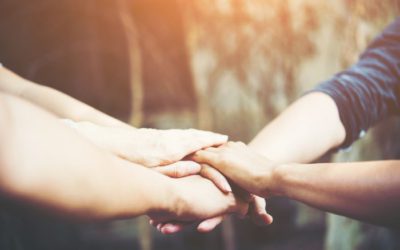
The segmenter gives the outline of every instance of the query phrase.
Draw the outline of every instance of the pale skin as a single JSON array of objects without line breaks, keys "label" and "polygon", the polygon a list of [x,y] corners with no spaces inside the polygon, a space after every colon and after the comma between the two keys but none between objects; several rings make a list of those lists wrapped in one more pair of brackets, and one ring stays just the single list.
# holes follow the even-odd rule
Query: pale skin
[{"label": "pale skin", "polygon": [[[276,162],[286,163],[291,162],[305,163],[316,159],[322,155],[331,148],[341,144],[344,139],[345,135],[344,129],[340,121],[339,115],[335,104],[331,98],[323,94],[316,93],[308,95],[307,98],[302,98],[287,109],[279,116],[264,128],[253,140],[249,145],[254,151],[269,158]],[[253,221],[258,222],[262,221],[262,224],[271,224],[273,220],[271,216],[265,212],[265,199],[258,197],[254,197],[257,205],[251,215]],[[179,231],[182,227],[181,225],[167,224],[170,233]],[[218,225],[222,220],[222,218],[211,221],[210,227]],[[314,137],[318,142],[312,144],[308,143]],[[308,118],[310,115],[313,119]]]},{"label": "pale skin", "polygon": [[170,178],[137,164],[121,159],[100,148],[96,147],[69,128],[60,124],[56,117],[33,105],[16,97],[0,93],[0,135],[2,139],[0,143],[0,192],[14,199],[23,201],[45,210],[79,219],[104,219],[127,218],[147,214],[161,221],[171,220],[178,221],[189,221],[209,218],[228,213],[246,214],[249,204],[230,193],[223,193],[210,181],[199,176],[194,176],[177,179]]},{"label": "pale skin", "polygon": [[287,197],[330,212],[369,222],[387,226],[398,226],[400,203],[400,161],[386,161],[343,163],[303,164],[318,158],[330,149],[341,145],[345,138],[345,131],[339,117],[337,108],[333,100],[328,96],[322,93],[313,93],[302,97],[265,128],[253,141],[249,146],[239,143],[231,142],[217,148],[211,148],[199,151],[194,155],[193,159],[199,162],[209,164],[216,168],[238,185],[251,193],[266,197],[275,195]]},{"label": "pale skin", "polygon": [[84,121],[75,123],[74,127],[77,132],[95,144],[107,150],[124,159],[150,167],[165,166],[181,160],[186,156],[203,148],[217,145],[221,145],[227,141],[227,136],[206,131],[202,131],[194,129],[172,129],[166,130],[148,129],[144,128],[140,129],[136,129],[120,127],[110,127],[100,126],[93,123]]},{"label": "pale skin", "polygon": [[[183,130],[171,129],[171,130],[137,129],[114,118],[54,89],[40,85],[20,77],[4,67],[0,67],[0,92],[8,94],[28,101],[46,110],[57,117],[70,119],[73,124],[74,130],[97,146],[110,152],[119,158],[151,168],[167,176],[178,178],[199,174],[213,181],[218,188],[228,195],[232,190],[225,177],[219,172],[213,168],[188,161],[181,161],[185,156],[198,150],[213,146],[221,145],[227,141],[227,136],[209,132],[191,129]],[[215,228],[223,218],[219,216],[205,221],[199,226],[199,231],[208,232]],[[251,211],[265,211],[265,204],[256,201]]]},{"label": "pale skin", "polygon": [[76,123],[75,127],[77,131],[95,144],[110,151],[120,157],[139,164],[151,167],[170,164],[179,161],[185,156],[198,150],[204,148],[223,144],[228,140],[227,136],[205,131],[201,131],[193,129],[189,130],[167,130],[137,129],[61,92],[51,88],[34,83],[17,75],[4,67],[0,67],[0,92],[15,96],[30,102],[48,111],[57,117],[65,119],[69,119]]}]

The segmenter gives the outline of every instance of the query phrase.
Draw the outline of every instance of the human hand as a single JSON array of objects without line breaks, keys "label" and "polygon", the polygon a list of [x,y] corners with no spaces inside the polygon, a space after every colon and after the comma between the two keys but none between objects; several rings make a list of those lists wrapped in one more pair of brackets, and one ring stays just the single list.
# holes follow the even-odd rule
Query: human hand
[{"label": "human hand", "polygon": [[[158,167],[154,169],[170,177],[179,178],[195,174],[199,174],[210,180],[223,192],[228,192],[225,188],[227,186],[231,190],[232,190],[228,181],[219,171],[205,164],[201,165],[197,163],[189,161],[182,161],[166,166]],[[221,215],[211,219],[207,219],[199,223],[198,222],[187,222],[183,223],[173,222],[161,223],[152,220],[149,222],[161,232],[167,234],[177,233],[187,226],[196,223],[198,223],[197,230],[204,233],[214,230],[223,220],[225,216]],[[250,217],[256,225],[268,225],[272,223],[273,219],[266,211],[266,204],[265,199],[256,196],[252,196],[247,192],[240,190],[240,194],[243,200],[249,201],[249,211],[246,217]]]},{"label": "human hand", "polygon": [[[249,210],[246,216],[241,218],[250,218],[256,225],[261,226],[270,225],[273,221],[273,217],[267,213],[266,208],[266,201],[264,198],[249,194],[242,190],[242,194],[244,193],[245,197],[249,202]],[[218,217],[206,220],[200,223],[197,228],[199,232],[205,232],[203,233],[209,232],[215,229],[215,227],[219,225],[223,220],[225,216]],[[165,227],[170,226],[169,230],[172,231],[177,230],[176,225],[169,225],[164,225]],[[164,228],[161,228],[161,230],[168,231]]]},{"label": "human hand", "polygon": [[267,197],[275,194],[277,183],[275,176],[275,170],[278,165],[259,154],[253,151],[243,143],[239,142],[229,142],[217,148],[209,148],[198,151],[192,156],[192,160],[193,160],[199,163],[205,163],[210,165],[217,169],[236,184],[249,192],[263,197]]},{"label": "human hand", "polygon": [[179,129],[164,130],[148,129],[140,129],[120,127],[109,127],[101,126],[88,122],[67,122],[72,127],[79,133],[96,145],[106,149],[118,156],[129,161],[134,162],[149,167],[154,167],[162,165],[167,165],[178,161],[190,154],[207,147],[221,145],[227,141],[227,136],[205,131],[190,129],[183,130]]},{"label": "human hand", "polygon": [[[201,165],[195,162],[191,161],[180,161],[169,165],[152,168],[155,170],[163,174],[172,178],[179,178],[186,177],[192,175],[200,175],[208,179],[214,183],[222,192],[227,193],[232,192],[232,189],[227,179],[217,170],[205,164]],[[161,223],[151,220],[150,219],[150,223],[154,226],[161,232],[168,234],[176,233],[180,231],[185,227],[196,222],[191,222],[181,223],[173,222]],[[198,231],[203,232],[210,232],[218,225],[223,221],[224,216],[221,215],[214,218],[208,219],[205,220],[198,225]]]},{"label": "human hand", "polygon": [[158,224],[168,222],[185,223],[202,220],[219,216],[223,214],[236,214],[243,216],[247,214],[249,205],[248,202],[233,193],[222,193],[211,181],[199,176],[192,176],[178,179],[174,179],[175,187],[173,192],[179,197],[177,202],[174,203],[172,208],[167,212],[158,212],[149,214],[150,218],[153,220],[154,224]]},{"label": "human hand", "polygon": [[273,218],[266,210],[266,200],[265,198],[254,195],[254,200],[250,204],[248,216],[256,225],[263,226],[272,224],[273,220]]},{"label": "human hand", "polygon": [[[198,231],[204,233],[210,232],[216,228],[220,223],[222,223],[226,215],[222,215],[209,219],[205,220],[199,223],[195,221],[182,223],[183,222],[170,222],[162,223],[155,221],[151,219],[150,224],[157,228],[157,230],[164,234],[173,234],[182,231],[185,227],[193,224],[198,223],[197,228]],[[273,222],[273,217],[266,212],[266,202],[264,198],[256,196],[253,196],[252,200],[249,204],[249,210],[246,217],[249,217],[255,224],[260,226],[269,225]]]},{"label": "human hand", "polygon": [[[67,120],[66,123],[80,133],[89,139],[97,145],[109,150],[121,157],[131,161],[149,166],[158,165],[163,165],[152,168],[163,174],[173,178],[180,178],[192,175],[199,174],[206,178],[210,179],[222,191],[228,193],[232,191],[231,187],[225,177],[215,169],[205,165],[201,166],[195,162],[187,161],[180,161],[167,165],[164,164],[178,160],[195,151],[204,147],[225,143],[228,137],[209,132],[194,130],[175,130],[131,129],[111,127],[106,127],[87,122],[79,122],[77,123]],[[137,151],[128,146],[122,147],[118,147],[117,141],[123,141],[122,146],[131,143],[138,146],[140,140],[145,143],[144,148],[140,147],[140,150],[146,151],[146,142],[149,150],[154,145],[152,156],[146,156],[146,152]],[[222,217],[205,220],[199,228],[206,227],[209,232],[222,221]],[[168,141],[179,142],[178,148],[174,145],[162,145]],[[158,153],[158,157],[153,163],[149,161]],[[157,148],[166,152],[157,152]],[[151,140],[144,140],[147,136]],[[162,135],[164,135],[164,141],[162,141]],[[129,147],[132,151],[126,151]],[[178,138],[173,138],[176,134]],[[160,142],[155,144],[155,140]],[[183,148],[186,144],[188,148]],[[136,134],[137,138],[133,138]],[[164,156],[159,156],[164,153]]]},{"label": "human hand", "polygon": [[156,171],[172,178],[179,178],[186,177],[192,175],[200,175],[207,179],[211,181],[223,192],[227,193],[232,192],[231,186],[225,176],[223,175],[217,170],[213,168],[206,164],[200,164],[193,161],[185,161],[180,161],[164,166],[160,166],[151,168]]}]

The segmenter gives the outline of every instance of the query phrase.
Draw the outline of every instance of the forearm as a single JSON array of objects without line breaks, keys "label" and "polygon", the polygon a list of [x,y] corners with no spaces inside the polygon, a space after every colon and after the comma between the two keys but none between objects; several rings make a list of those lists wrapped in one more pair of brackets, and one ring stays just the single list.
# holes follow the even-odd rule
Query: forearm
[{"label": "forearm", "polygon": [[364,132],[377,123],[389,116],[399,114],[400,106],[399,78],[400,74],[400,46],[398,42],[400,38],[400,17],[384,30],[382,34],[375,38],[361,56],[358,62],[351,67],[337,74],[330,79],[316,87],[313,91],[320,91],[305,96],[295,103],[272,122],[255,138],[251,145],[257,151],[272,159],[283,162],[309,162],[317,158],[333,147],[341,146],[346,147],[351,145]]},{"label": "forearm", "polygon": [[0,67],[0,91],[12,95],[22,98],[52,113],[60,118],[67,118],[76,121],[88,121],[99,125],[108,126],[114,126],[131,127],[126,124],[96,109],[61,92],[51,88],[37,84],[22,78],[7,69],[3,67]]},{"label": "forearm", "polygon": [[74,132],[61,124],[52,116],[28,103],[11,96],[1,95],[2,103],[2,139],[0,143],[1,154],[0,179],[1,192],[13,198],[25,201],[50,210],[75,217],[94,218],[114,218],[131,217],[160,210],[164,211],[170,208],[174,196],[170,192],[171,184],[166,177],[138,165],[121,160],[93,146]]},{"label": "forearm", "polygon": [[270,159],[279,162],[298,162],[303,163],[310,162],[318,158],[331,149],[340,145],[343,141],[345,137],[345,131],[340,119],[337,108],[333,100],[329,96],[322,93],[312,93],[304,96],[294,103],[262,130],[249,145],[254,150]]},{"label": "forearm", "polygon": [[379,161],[377,162],[339,163],[317,164],[308,165],[298,164],[287,164],[277,168],[275,177],[275,186],[269,188],[273,192],[327,211],[379,224],[391,226],[398,226],[400,203],[400,161]]}]

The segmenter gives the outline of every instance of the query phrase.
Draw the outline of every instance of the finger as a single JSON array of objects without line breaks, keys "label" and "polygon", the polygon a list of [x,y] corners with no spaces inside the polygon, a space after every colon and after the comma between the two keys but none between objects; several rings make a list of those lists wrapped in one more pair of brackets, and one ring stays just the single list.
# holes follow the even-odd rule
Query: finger
[{"label": "finger", "polygon": [[265,207],[265,200],[263,199],[259,200],[261,199],[256,198],[252,203],[251,201],[249,208],[249,212],[248,214],[250,218],[255,224],[260,226],[264,225],[263,218],[262,220],[262,215],[265,211],[266,214]]},{"label": "finger", "polygon": [[234,142],[230,141],[229,142],[222,144],[215,148],[221,149],[225,149],[229,147],[229,146]]},{"label": "finger", "polygon": [[195,137],[203,146],[203,148],[208,147],[220,145],[226,143],[228,140],[228,136],[212,132],[199,130],[191,129],[193,130],[189,130],[193,137]]},{"label": "finger", "polygon": [[234,194],[241,198],[243,201],[248,203],[253,202],[254,198],[254,196],[244,189],[239,186],[235,184],[232,184],[232,187]]},{"label": "finger", "polygon": [[202,149],[209,152],[217,153],[221,151],[220,148],[214,147],[209,147],[205,149]]},{"label": "finger", "polygon": [[187,224],[181,223],[165,223],[167,224],[163,224],[160,228],[159,231],[164,234],[173,234],[182,231],[186,225]]},{"label": "finger", "polygon": [[149,217],[148,216],[149,220],[149,224],[155,227],[157,227],[160,223],[161,225],[162,221]]},{"label": "finger", "polygon": [[220,159],[218,154],[213,152],[204,150],[200,150],[193,154],[190,158],[195,161],[199,163],[206,163],[215,167],[216,166],[220,163]]},{"label": "finger", "polygon": [[228,137],[225,135],[223,135],[211,132],[198,130],[194,129],[190,129],[185,132],[189,133],[187,138],[185,138],[187,143],[186,143],[185,147],[187,151],[187,154],[190,154],[199,150],[202,149],[214,146],[218,146],[228,141]]},{"label": "finger", "polygon": [[192,175],[199,174],[201,171],[202,167],[198,163],[191,161],[180,161],[169,165],[157,167],[153,168],[153,170],[157,171],[167,176],[174,178],[180,178]]},{"label": "finger", "polygon": [[192,222],[169,222],[165,223],[159,223],[159,226],[157,226],[157,229],[164,234],[171,234],[176,233],[183,230],[186,226],[187,227],[194,223]]},{"label": "finger", "polygon": [[236,204],[235,205],[230,213],[232,213],[242,218],[243,216],[243,218],[248,214],[249,210],[249,202],[244,201],[244,200],[239,197],[235,196],[236,200]]},{"label": "finger", "polygon": [[157,227],[158,223],[154,220],[153,219],[149,219],[149,224],[155,227]]},{"label": "finger", "polygon": [[273,221],[273,217],[267,213],[266,208],[266,200],[263,198],[257,196],[251,204],[250,207],[250,217],[254,223],[261,226],[264,225],[270,225]]},{"label": "finger", "polygon": [[212,181],[222,192],[227,193],[232,192],[232,189],[228,181],[225,176],[220,173],[219,171],[214,168],[209,166],[210,165],[202,164],[201,167],[200,175]]},{"label": "finger", "polygon": [[222,222],[224,218],[223,216],[219,216],[219,217],[212,218],[204,221],[202,222],[198,225],[197,230],[202,233],[206,233],[211,231],[215,229],[215,227],[216,227]]},{"label": "finger", "polygon": [[204,151],[208,151],[208,152],[217,154],[221,152],[222,150],[218,147],[209,147],[207,148],[198,150],[190,154],[185,156],[182,160],[187,161],[195,161],[194,156],[197,152]]}]

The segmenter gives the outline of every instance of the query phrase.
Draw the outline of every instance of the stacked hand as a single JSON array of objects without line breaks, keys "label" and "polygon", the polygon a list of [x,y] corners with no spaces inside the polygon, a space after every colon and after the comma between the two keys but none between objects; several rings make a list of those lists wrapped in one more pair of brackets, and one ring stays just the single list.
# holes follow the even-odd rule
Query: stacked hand
[{"label": "stacked hand", "polygon": [[[223,221],[225,215],[230,214],[235,214],[239,216],[239,218],[244,218],[247,216],[251,218],[257,225],[268,225],[272,223],[273,219],[265,210],[266,202],[263,198],[252,195],[240,188],[236,187],[233,192],[224,195],[234,195],[238,201],[239,200],[247,205],[247,209],[245,213],[243,213],[244,209],[240,209],[233,212],[226,211],[218,216],[214,217],[210,219],[203,218],[203,219],[207,219],[199,223],[200,216],[192,220],[182,220],[181,216],[176,219],[171,218],[160,221],[155,217],[151,217],[150,223],[154,226],[161,232],[165,234],[170,234],[178,232],[182,230],[185,226],[198,223],[197,228],[198,232],[210,232],[218,225]],[[189,191],[192,195],[191,197],[195,198],[192,203],[191,209],[197,208],[195,204],[199,204],[197,198],[197,196],[193,196],[196,192]],[[212,200],[211,196],[205,203],[201,204],[198,209],[203,209],[203,206]]]},{"label": "stacked hand", "polygon": [[[97,146],[101,147],[126,160],[149,167],[167,176],[174,178],[181,178],[181,181],[177,180],[181,189],[188,190],[182,199],[182,207],[176,209],[183,212],[172,212],[164,215],[156,214],[151,215],[151,223],[164,233],[174,233],[180,231],[186,224],[198,223],[198,231],[207,232],[212,230],[223,221],[224,214],[235,213],[242,217],[247,214],[258,224],[272,224],[272,217],[265,210],[265,199],[250,194],[250,193],[234,185],[233,194],[230,182],[213,166],[220,167],[215,161],[207,162],[209,158],[203,157],[205,152],[218,150],[222,150],[227,140],[227,136],[209,132],[191,129],[185,130],[171,129],[173,130],[139,129],[123,127],[109,127],[101,126],[88,122],[79,122],[71,124],[74,129]],[[190,175],[200,175],[212,181],[221,190],[217,192],[211,187],[206,185],[206,188],[195,184],[203,182]],[[183,161],[184,157],[196,153],[193,158],[199,162],[209,163],[211,164],[200,164],[193,161]],[[210,197],[199,203],[199,198],[210,196]],[[212,204],[220,204],[213,208]],[[207,220],[199,223],[202,218]],[[213,215],[218,215],[217,217],[209,218]],[[198,207],[191,206],[198,203]],[[211,196],[216,193],[216,197]]]},{"label": "stacked hand", "polygon": [[249,200],[247,196],[239,192],[235,192],[225,193],[220,190],[210,181],[202,177],[197,175],[175,179],[176,188],[170,195],[177,195],[180,197],[173,207],[168,213],[162,212],[149,213],[151,220],[151,224],[155,225],[162,232],[166,234],[174,233],[181,230],[185,226],[190,224],[197,223],[202,220],[206,220],[198,225],[198,230],[203,232],[213,224],[224,214],[235,214],[241,217],[245,216],[248,212],[249,206]]},{"label": "stacked hand", "polygon": [[[274,172],[277,165],[271,161],[249,149],[246,145],[240,142],[229,142],[218,147],[211,147],[198,151],[190,158],[206,167],[206,168],[217,169],[235,183],[236,189],[233,193],[240,193],[242,198],[249,202],[249,210],[248,214],[256,224],[263,225],[267,225],[272,223],[273,219],[265,210],[265,199],[251,194],[259,195],[263,197],[267,197],[271,195],[276,194]],[[171,223],[163,224],[159,224],[152,220],[153,225],[157,226],[158,229],[164,233],[172,233],[178,231],[182,228],[182,224]],[[203,222],[198,226],[198,230],[204,232],[210,231],[222,221],[222,217],[218,217]]]},{"label": "stacked hand", "polygon": [[225,175],[239,186],[251,193],[264,197],[274,195],[279,193],[276,175],[275,176],[278,164],[253,151],[246,145],[240,142],[229,142],[217,148],[212,147],[202,150],[196,152],[192,158],[197,162],[211,165]]},{"label": "stacked hand", "polygon": [[187,155],[208,147],[221,145],[227,141],[227,136],[209,132],[192,129],[181,130],[177,129],[164,130],[148,129],[138,129],[126,127],[109,127],[101,126],[88,122],[73,123],[73,127],[82,135],[87,138],[95,144],[110,151],[118,156],[127,160],[133,162],[149,167],[153,167],[162,166],[174,163],[182,159]]}]

